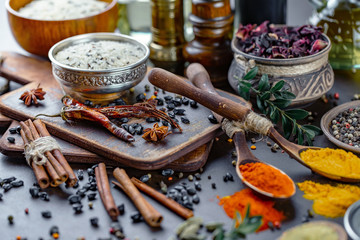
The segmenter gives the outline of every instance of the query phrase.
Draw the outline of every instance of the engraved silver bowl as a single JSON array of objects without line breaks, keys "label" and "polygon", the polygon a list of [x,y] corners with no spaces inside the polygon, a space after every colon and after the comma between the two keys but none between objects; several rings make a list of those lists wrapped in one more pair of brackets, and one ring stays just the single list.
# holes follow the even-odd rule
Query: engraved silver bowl
[{"label": "engraved silver bowl", "polygon": [[238,88],[239,80],[255,65],[259,67],[258,75],[250,82],[256,86],[260,79],[262,74],[268,74],[270,83],[275,83],[281,80],[285,80],[285,88],[297,96],[292,102],[291,107],[308,105],[318,99],[332,88],[334,81],[334,73],[328,61],[328,57],[331,47],[331,43],[328,37],[323,33],[323,39],[328,42],[328,46],[319,52],[313,55],[303,57],[286,59],[270,59],[254,56],[243,52],[239,50],[239,40],[235,37],[233,38],[231,46],[234,53],[234,59],[228,72],[228,79],[229,83],[234,90],[238,92]]},{"label": "engraved silver bowl", "polygon": [[[115,99],[120,97],[127,90],[141,82],[145,76],[147,71],[147,62],[149,55],[149,48],[145,45],[139,42],[133,38],[128,36],[116,33],[91,33],[74,36],[63,40],[55,44],[49,51],[48,56],[52,63],[52,72],[54,77],[60,84],[65,93],[80,101],[90,100],[95,104],[101,104],[110,102]],[[108,40],[132,43],[141,48],[144,52],[144,56],[135,63],[122,67],[104,70],[88,70],[71,67],[57,61],[54,56],[61,50],[75,44],[96,41],[100,41],[101,40]]]}]

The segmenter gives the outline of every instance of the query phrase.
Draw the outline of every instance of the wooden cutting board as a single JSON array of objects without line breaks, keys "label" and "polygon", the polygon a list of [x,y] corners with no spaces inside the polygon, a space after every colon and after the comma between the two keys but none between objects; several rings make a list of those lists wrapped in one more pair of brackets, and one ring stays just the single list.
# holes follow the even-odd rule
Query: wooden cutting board
[{"label": "wooden cutting board", "polygon": [[[6,64],[0,67],[0,76],[3,76],[12,81],[25,85],[30,83],[37,79],[40,79],[50,73],[45,69],[49,69],[50,63],[41,59],[37,59],[12,52],[5,52],[1,53],[6,59]],[[172,168],[173,170],[187,172],[195,171],[205,165],[212,146],[213,141],[210,141],[167,165],[163,168]],[[108,165],[113,165],[120,166],[118,163],[100,156],[61,139],[54,137],[59,143],[65,156],[69,162],[95,164],[95,163],[104,162]],[[0,151],[5,155],[13,157],[23,157],[23,141],[19,135],[10,135],[9,131],[6,131],[0,139]],[[0,127],[6,127],[10,128],[18,125],[18,122],[0,113]],[[12,144],[7,141],[7,137],[13,136],[16,140],[16,144]],[[37,71],[37,69],[44,69],[41,71]]]},{"label": "wooden cutting board", "polygon": [[[183,133],[174,133],[168,136],[163,142],[157,143],[149,143],[142,139],[141,136],[136,136],[136,141],[132,143],[127,143],[118,139],[106,130],[99,126],[93,123],[85,122],[68,123],[59,118],[42,118],[47,125],[49,130],[53,135],[58,137],[97,154],[115,161],[120,164],[141,169],[157,169],[163,167],[208,142],[221,133],[220,124],[211,124],[207,118],[211,111],[200,105],[196,110],[188,106],[182,106],[186,111],[186,115],[192,124],[179,123],[183,129]],[[42,61],[26,58],[25,64],[18,54],[8,54],[0,70],[3,76],[21,83],[28,75],[37,80],[21,88],[6,94],[0,98],[0,109],[3,114],[17,120],[23,120],[31,118],[40,113],[44,113],[51,115],[59,113],[62,106],[60,100],[63,95],[62,91],[58,84],[51,75],[50,63]],[[46,100],[42,101],[40,105],[27,107],[19,100],[19,96],[26,90],[36,87],[39,82],[47,93],[45,96]],[[134,104],[136,95],[144,93],[144,85],[150,85],[151,92],[147,92],[148,96],[152,96],[154,89],[146,78],[137,87],[136,85],[134,94],[127,93],[125,98],[129,104]],[[237,96],[229,94],[225,92],[220,92],[221,95],[237,100]],[[164,95],[175,96],[174,94],[159,92],[159,97],[163,98]],[[153,124],[148,124],[142,121],[143,127],[151,127]],[[20,77],[16,76],[20,73]]]},{"label": "wooden cutting board", "polygon": [[[121,166],[121,164],[117,164],[117,162],[104,158],[96,154],[81,148],[75,145],[58,138],[54,137],[58,143],[61,148],[63,154],[68,161],[72,163],[79,163],[94,164],[98,163],[103,162],[107,165],[114,166]],[[189,172],[195,171],[204,166],[207,160],[208,155],[211,149],[213,141],[211,141],[208,143],[203,145],[196,149],[173,162],[163,167],[166,168],[170,168],[176,171]],[[19,126],[19,122],[12,119],[8,128],[0,139],[0,150],[2,154],[12,157],[16,157],[19,158],[24,156],[23,153],[24,148],[23,144],[23,140],[19,134],[11,134],[9,131],[10,128]],[[6,139],[11,136],[15,138],[15,143],[11,143]]]}]

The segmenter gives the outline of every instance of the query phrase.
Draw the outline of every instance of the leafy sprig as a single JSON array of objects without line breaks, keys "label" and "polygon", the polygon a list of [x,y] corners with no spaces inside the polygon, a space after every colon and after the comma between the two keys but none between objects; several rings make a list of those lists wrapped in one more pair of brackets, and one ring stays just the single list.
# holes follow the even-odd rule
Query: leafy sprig
[{"label": "leafy sprig", "polygon": [[315,136],[321,133],[321,129],[312,125],[300,125],[296,120],[303,120],[309,115],[308,111],[301,109],[286,109],[292,102],[292,101],[296,96],[285,88],[285,81],[281,80],[273,84],[269,83],[268,75],[264,74],[260,79],[260,80],[256,89],[250,81],[258,74],[258,67],[254,67],[241,79],[239,79],[239,95],[249,101],[251,92],[253,92],[256,96],[256,104],[261,113],[266,114],[275,125],[281,120],[281,124],[285,138],[295,137],[300,145],[306,144],[311,145]]},{"label": "leafy sprig", "polygon": [[206,226],[209,231],[213,231],[213,236],[212,236],[214,240],[236,240],[240,238],[246,238],[246,235],[254,232],[259,229],[262,224],[263,224],[262,217],[263,216],[254,216],[250,217],[250,205],[248,205],[244,219],[242,220],[241,216],[238,211],[236,214],[232,227],[228,232],[225,231],[222,224],[218,224],[215,228],[210,228],[209,226],[211,225],[206,225]]},{"label": "leafy sprig", "polygon": [[[232,227],[227,231],[223,228],[224,224],[218,222],[206,224],[206,229],[210,232],[212,232],[212,240],[236,240],[240,238],[245,238],[247,234],[253,233],[258,230],[263,223],[262,216],[254,216],[250,217],[250,205],[248,205],[246,211],[244,219],[242,219],[240,214],[237,211]],[[203,234],[197,233],[201,227],[203,222],[200,217],[193,217],[188,219],[182,223],[177,227],[176,232],[178,239],[183,240],[203,240],[207,237]]]}]

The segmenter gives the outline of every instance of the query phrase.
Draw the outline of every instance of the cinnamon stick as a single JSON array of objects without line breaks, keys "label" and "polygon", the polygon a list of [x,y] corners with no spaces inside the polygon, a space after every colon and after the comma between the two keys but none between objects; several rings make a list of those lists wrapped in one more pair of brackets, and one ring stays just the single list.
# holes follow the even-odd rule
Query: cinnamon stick
[{"label": "cinnamon stick", "polygon": [[[54,168],[49,161],[46,161],[46,162],[43,166],[46,170],[51,180],[50,182],[50,186],[57,186],[62,183],[61,182],[60,176],[59,176]],[[36,140],[29,126],[23,122],[20,122],[21,127],[24,131],[26,137],[28,138],[29,142]]]},{"label": "cinnamon stick", "polygon": [[[48,187],[50,183],[49,182],[49,178],[43,166],[41,165],[37,165],[36,163],[32,162],[31,161],[31,166],[33,170],[38,183],[40,187],[41,188],[43,189]],[[20,132],[22,138],[24,142],[24,144],[28,144],[29,142],[27,138],[23,129]]]},{"label": "cinnamon stick", "polygon": [[192,213],[194,212],[189,209],[184,207],[172,199],[171,199],[167,197],[163,194],[157,191],[153,188],[142,182],[133,176],[130,181],[141,191],[145,193],[165,206],[180,216],[186,219],[191,218],[194,214]]},{"label": "cinnamon stick", "polygon": [[[55,187],[56,187],[62,183],[61,178],[56,170],[50,161],[46,161],[44,165],[43,165],[49,175],[50,179],[51,177],[50,186]],[[32,121],[30,120],[28,120],[24,122],[20,122],[21,127],[25,129],[25,133],[28,132],[32,137],[32,142],[40,137],[36,130],[37,129],[32,128],[32,126],[28,123]]]},{"label": "cinnamon stick", "polygon": [[113,182],[115,184],[121,188],[130,198],[142,215],[144,219],[150,226],[155,227],[159,227],[161,222],[163,218],[161,214],[149,203],[144,198],[139,191],[132,182],[126,173],[124,169],[116,168],[113,172],[114,177],[119,181],[119,183]]},{"label": "cinnamon stick", "polygon": [[108,178],[106,171],[106,167],[104,163],[99,163],[97,167],[95,169],[95,173],[97,184],[98,191],[102,200],[104,206],[110,216],[112,220],[116,221],[118,216],[119,216],[119,212],[116,206],[112,195],[110,189]]},{"label": "cinnamon stick", "polygon": [[[64,168],[62,166],[53,155],[51,152],[45,152],[45,155],[50,163],[52,165],[59,176],[60,178],[60,184],[64,182],[68,179],[68,175]],[[24,122],[29,126],[31,132],[35,140],[39,138],[40,138],[40,136],[33,122],[29,119],[28,120]]]},{"label": "cinnamon stick", "polygon": [[[52,154],[65,170],[68,176],[68,178],[66,182],[68,186],[72,187],[73,186],[77,183],[77,179],[75,174],[73,170],[63,155],[60,150],[56,149],[52,151]],[[44,137],[47,136],[51,136],[47,129],[46,128],[45,124],[39,119],[38,119],[33,122],[33,123],[35,126],[40,135],[40,136]]]}]

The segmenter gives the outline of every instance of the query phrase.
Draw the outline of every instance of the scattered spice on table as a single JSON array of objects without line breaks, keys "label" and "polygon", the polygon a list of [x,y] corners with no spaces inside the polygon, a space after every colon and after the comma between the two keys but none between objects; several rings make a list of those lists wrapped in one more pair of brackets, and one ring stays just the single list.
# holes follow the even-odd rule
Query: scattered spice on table
[{"label": "scattered spice on table", "polygon": [[38,100],[44,100],[44,95],[47,93],[41,89],[43,88],[40,88],[40,83],[37,87],[37,88],[25,91],[20,97],[19,99],[23,101],[25,105],[30,106],[33,102],[36,106],[38,104]]},{"label": "scattered spice on table", "polygon": [[360,199],[360,187],[354,185],[344,184],[333,184],[335,185],[317,183],[312,181],[305,181],[298,184],[299,189],[304,191],[304,198],[311,200],[314,200],[313,207],[314,212],[320,215],[333,218],[338,217],[343,217],[348,207],[355,202]]},{"label": "scattered spice on table", "polygon": [[231,218],[235,217],[236,212],[240,212],[241,216],[244,218],[246,211],[248,205],[251,204],[250,215],[253,216],[257,216],[259,215],[263,217],[263,223],[261,227],[257,230],[260,231],[268,229],[268,223],[271,222],[275,225],[280,223],[285,218],[283,213],[275,209],[274,206],[275,202],[273,200],[269,200],[263,199],[255,195],[251,189],[244,189],[238,192],[237,192],[230,196],[225,196],[220,199],[219,205],[222,205],[227,215]]},{"label": "scattered spice on table", "polygon": [[264,191],[272,194],[277,197],[286,196],[291,196],[295,191],[295,187],[293,181],[286,175],[279,170],[269,165],[259,162],[254,163],[249,163],[243,164],[239,166],[241,174],[245,180],[254,186]]},{"label": "scattered spice on table", "polygon": [[312,149],[309,149],[300,153],[300,156],[303,161],[311,167],[324,172],[335,175],[349,178],[353,178],[360,179],[360,158],[350,152],[345,152],[347,151],[340,149],[336,149],[324,148],[316,150]]}]

